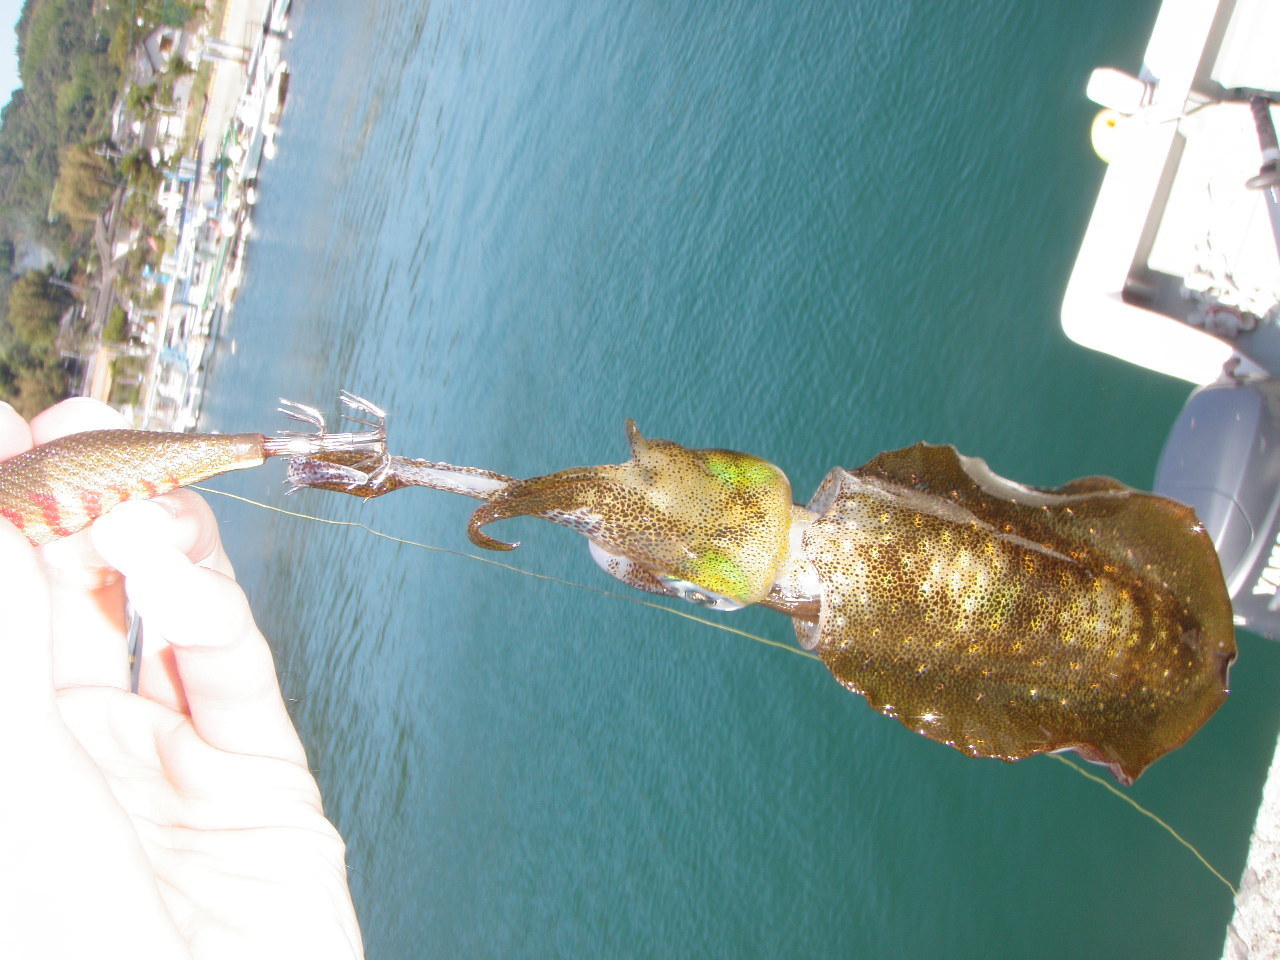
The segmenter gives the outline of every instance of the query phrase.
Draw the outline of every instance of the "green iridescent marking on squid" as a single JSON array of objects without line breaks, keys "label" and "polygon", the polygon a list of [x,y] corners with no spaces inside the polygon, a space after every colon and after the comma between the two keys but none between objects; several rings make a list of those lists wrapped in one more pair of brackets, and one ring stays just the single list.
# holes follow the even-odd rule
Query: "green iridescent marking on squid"
[{"label": "green iridescent marking on squid", "polygon": [[750,592],[750,584],[742,569],[732,558],[720,551],[708,549],[693,560],[693,582],[715,593],[741,600],[746,599]]},{"label": "green iridescent marking on squid", "polygon": [[717,451],[708,453],[705,459],[706,469],[719,480],[732,487],[740,489],[762,486],[777,481],[777,470],[770,464],[757,458]]}]

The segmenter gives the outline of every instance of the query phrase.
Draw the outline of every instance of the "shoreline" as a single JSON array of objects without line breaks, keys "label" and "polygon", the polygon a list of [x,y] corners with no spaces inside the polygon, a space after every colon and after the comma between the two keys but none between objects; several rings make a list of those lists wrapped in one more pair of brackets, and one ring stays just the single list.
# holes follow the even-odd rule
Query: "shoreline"
[{"label": "shoreline", "polygon": [[[116,358],[132,357],[144,367],[137,381],[136,398],[116,405],[135,428],[192,431],[198,423],[209,366],[242,280],[261,163],[275,155],[275,140],[288,89],[288,64],[284,57],[290,0],[227,0],[220,23],[184,37],[185,57],[206,63],[211,71],[192,149],[172,154],[170,161],[175,170],[162,187],[156,203],[167,212],[174,236],[155,275],[161,300],[154,318],[145,322],[142,347],[131,350],[119,344],[101,343],[87,364],[81,393],[107,402],[113,392]],[[131,245],[128,237],[115,241],[114,222],[111,231],[111,257],[123,256]],[[189,124],[193,110],[189,104],[180,124]]]}]

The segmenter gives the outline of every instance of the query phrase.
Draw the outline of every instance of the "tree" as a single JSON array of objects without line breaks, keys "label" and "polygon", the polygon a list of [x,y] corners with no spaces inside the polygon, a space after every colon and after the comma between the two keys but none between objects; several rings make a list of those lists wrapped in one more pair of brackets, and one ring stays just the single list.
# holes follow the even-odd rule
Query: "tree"
[{"label": "tree", "polygon": [[155,104],[156,94],[154,84],[142,86],[136,85],[130,87],[126,96],[126,107],[130,114],[136,116],[145,116],[151,111]]},{"label": "tree", "polygon": [[44,367],[42,368],[30,368],[20,371],[17,377],[16,392],[13,404],[20,414],[28,418],[56,403],[67,395],[68,386],[65,375],[56,367]]},{"label": "tree", "polygon": [[47,362],[32,355],[24,344],[12,344],[0,359],[0,397],[11,403],[19,413],[28,418],[63,398],[68,392],[67,375],[57,363]]},{"label": "tree", "polygon": [[[71,296],[51,283],[48,272],[13,278],[9,274],[15,246],[34,239],[70,263],[83,256],[90,226],[112,191],[116,176],[110,164],[88,146],[106,137],[122,74],[130,58],[131,4],[113,3],[94,16],[95,0],[25,0],[16,30],[21,86],[0,113],[0,260],[10,267],[0,272],[0,315],[8,305],[8,317],[0,316],[0,391],[28,415],[63,395],[68,381],[56,349],[59,319],[73,303]],[[50,221],[50,210],[61,216]]]},{"label": "tree", "polygon": [[19,67],[23,86],[4,110],[0,127],[0,203],[3,207],[0,234],[10,234],[17,223],[24,232],[35,233],[50,247],[70,238],[66,223],[47,224],[51,195],[58,172],[61,148],[67,144],[98,139],[109,129],[112,104],[119,91],[121,71],[111,62],[100,30],[109,22],[128,21],[123,9],[96,19],[92,14],[93,0],[43,0],[25,3],[17,28]]},{"label": "tree", "polygon": [[128,327],[128,319],[126,311],[120,305],[115,305],[110,310],[102,331],[102,341],[107,342],[123,342],[127,339]]},{"label": "tree", "polygon": [[53,344],[57,334],[59,318],[72,302],[70,295],[64,290],[51,283],[51,272],[32,270],[13,284],[8,303],[8,321],[15,337],[40,357],[51,360]]},{"label": "tree", "polygon": [[197,16],[205,16],[206,8],[203,3],[180,0],[153,0],[144,6],[141,15],[150,23],[174,27],[181,27]]},{"label": "tree", "polygon": [[59,173],[55,185],[51,205],[53,210],[63,215],[76,226],[82,228],[88,227],[104,208],[117,186],[110,161],[96,153],[89,144],[79,143],[62,148]]}]

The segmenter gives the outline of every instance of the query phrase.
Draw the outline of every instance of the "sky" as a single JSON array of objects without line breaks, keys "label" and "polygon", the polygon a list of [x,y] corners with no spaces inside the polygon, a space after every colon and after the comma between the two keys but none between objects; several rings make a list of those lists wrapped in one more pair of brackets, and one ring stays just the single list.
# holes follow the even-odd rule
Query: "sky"
[{"label": "sky", "polygon": [[8,103],[13,90],[20,86],[17,63],[15,26],[20,16],[24,0],[0,0],[0,106]]}]

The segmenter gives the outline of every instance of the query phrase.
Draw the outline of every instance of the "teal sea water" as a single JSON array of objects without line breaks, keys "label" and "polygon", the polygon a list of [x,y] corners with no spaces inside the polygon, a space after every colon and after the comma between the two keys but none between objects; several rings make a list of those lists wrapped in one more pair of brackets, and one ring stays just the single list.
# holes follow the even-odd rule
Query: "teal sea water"
[{"label": "teal sea water", "polygon": [[[1059,302],[1104,169],[1089,150],[1085,78],[1100,63],[1136,69],[1158,4],[817,0],[801,3],[307,1],[295,5],[288,56],[294,71],[278,157],[265,170],[246,280],[211,377],[206,428],[274,429],[277,396],[329,406],[341,386],[386,405],[399,452],[525,476],[625,458],[623,421],[692,446],[733,446],[776,461],[805,500],[828,469],[922,440],[953,443],[1014,479],[1043,486],[1098,472],[1144,487],[1185,387],[1074,347],[1059,331]],[[1153,822],[1052,759],[978,762],[916,736],[836,686],[820,665],[749,640],[604,596],[215,499],[225,538],[269,638],[333,817],[348,840],[352,882],[371,957],[1217,957],[1232,904],[1227,890]],[[1158,762],[1131,791],[1236,880],[1279,721],[1280,648],[1244,635],[1231,701],[1187,747]],[[367,503],[309,492],[284,500],[277,466],[218,481],[216,487],[465,552],[470,501],[422,490]],[[578,536],[534,521],[514,521],[499,534],[526,543],[505,561],[606,589]],[[768,612],[744,611],[723,621],[789,643],[790,625]]]}]

